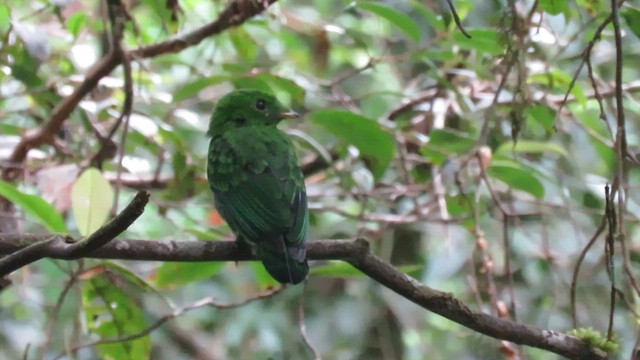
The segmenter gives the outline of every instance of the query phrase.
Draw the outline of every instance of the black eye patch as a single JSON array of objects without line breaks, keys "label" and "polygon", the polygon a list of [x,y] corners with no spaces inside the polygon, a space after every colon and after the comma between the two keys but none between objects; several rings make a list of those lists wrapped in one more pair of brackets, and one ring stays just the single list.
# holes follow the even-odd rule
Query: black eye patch
[{"label": "black eye patch", "polygon": [[262,99],[258,99],[256,103],[256,108],[259,110],[265,110],[266,108],[266,102]]}]

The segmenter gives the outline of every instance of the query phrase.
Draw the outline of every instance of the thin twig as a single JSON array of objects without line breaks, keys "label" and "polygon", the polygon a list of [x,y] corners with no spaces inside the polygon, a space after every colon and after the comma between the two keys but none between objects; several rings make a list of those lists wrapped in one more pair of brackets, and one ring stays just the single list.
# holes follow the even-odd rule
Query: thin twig
[{"label": "thin twig", "polygon": [[[128,132],[130,115],[131,115],[134,95],[133,88],[132,72],[129,54],[123,47],[122,42],[127,17],[127,13],[123,4],[120,0],[109,0],[107,3],[109,18],[111,24],[112,40],[112,51],[118,55],[123,66],[124,88],[125,97],[121,113],[116,122],[111,129],[108,136],[109,140],[113,137],[118,128],[124,123],[124,127],[119,145],[117,173],[117,179],[118,181],[122,173],[122,163],[124,156],[124,150],[126,147],[126,140]],[[120,190],[121,186],[117,180],[114,194],[114,209],[117,209]]]},{"label": "thin twig", "polygon": [[503,213],[503,223],[502,221],[503,233],[504,271],[508,281],[508,291],[511,304],[510,305],[510,313],[515,322],[518,320],[517,315],[517,303],[515,293],[515,288],[513,276],[513,272],[511,266],[511,245],[510,238],[509,234],[510,222],[511,217]]},{"label": "thin twig", "polygon": [[24,350],[22,359],[24,360],[28,360],[29,356],[29,352],[31,347],[31,343],[30,342],[26,344],[25,350]]},{"label": "thin twig", "polygon": [[578,328],[579,324],[577,317],[576,304],[576,300],[577,280],[580,270],[582,264],[588,252],[595,243],[598,238],[603,232],[606,226],[606,216],[603,216],[601,223],[594,234],[589,241],[585,247],[581,252],[574,268],[570,289],[570,302],[572,321],[572,328]]},{"label": "thin twig", "polygon": [[[614,244],[616,239],[622,243],[626,241],[625,236],[625,226],[624,219],[626,190],[624,190],[626,182],[625,175],[626,171],[625,160],[627,152],[627,145],[625,119],[622,88],[623,81],[622,77],[623,69],[623,54],[621,29],[619,17],[619,9],[618,0],[611,0],[611,16],[614,29],[615,49],[616,56],[615,69],[615,80],[616,120],[617,125],[615,146],[616,158],[616,171],[611,193],[608,201],[610,218],[609,223],[609,235],[607,239],[608,248],[610,252],[607,257],[610,273],[612,291],[611,298],[611,305],[609,321],[609,325],[607,333],[607,339],[612,341],[613,333],[613,313],[615,309],[615,281],[613,268],[614,266]],[[617,193],[617,208],[614,208],[613,202]]]},{"label": "thin twig", "polygon": [[404,102],[397,107],[390,111],[386,118],[390,121],[394,120],[402,114],[410,110],[415,106],[425,102],[432,101],[439,93],[439,89],[435,87],[431,87],[424,90],[422,94],[410,100]]},{"label": "thin twig", "polygon": [[605,261],[607,273],[610,279],[611,284],[608,328],[607,333],[607,339],[611,341],[613,334],[613,329],[615,306],[615,280],[614,263],[615,241],[616,217],[615,212],[615,208],[613,204],[613,200],[609,185],[605,185],[605,217],[607,221],[607,227],[608,231],[605,241]]},{"label": "thin twig", "polygon": [[303,286],[303,289],[299,299],[298,314],[299,325],[300,333],[304,343],[311,352],[312,352],[314,360],[322,360],[319,352],[311,342],[309,338],[306,330],[304,305],[305,295],[307,285],[306,282]]},{"label": "thin twig", "polygon": [[612,16],[609,16],[596,30],[593,36],[592,40],[590,40],[587,46],[583,51],[582,55],[582,59],[575,72],[564,96],[557,113],[560,114],[564,106],[567,102],[569,96],[585,63],[587,58],[589,58],[592,50],[596,43],[600,38],[602,32],[609,24],[612,20]]},{"label": "thin twig", "polygon": [[79,268],[71,276],[60,294],[58,298],[55,306],[50,317],[48,326],[47,327],[45,341],[40,350],[40,359],[44,360],[48,350],[53,338],[53,331],[55,330],[57,318],[68,293],[73,287],[76,283],[78,279],[78,275],[83,272],[83,264],[81,261]]},{"label": "thin twig", "polygon": [[370,57],[368,61],[364,66],[347,71],[329,82],[323,84],[328,87],[332,88],[353,77],[369,69],[374,67],[379,60]]},{"label": "thin twig", "polygon": [[448,5],[453,17],[456,24],[459,29],[467,38],[471,39],[472,37],[464,28],[461,23],[460,17],[459,16],[454,5],[453,6],[452,0],[447,0]]}]

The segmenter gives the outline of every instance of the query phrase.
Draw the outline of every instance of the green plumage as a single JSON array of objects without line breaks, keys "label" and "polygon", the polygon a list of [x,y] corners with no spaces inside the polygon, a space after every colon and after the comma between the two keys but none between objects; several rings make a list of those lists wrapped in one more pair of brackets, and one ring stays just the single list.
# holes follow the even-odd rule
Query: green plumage
[{"label": "green plumage", "polygon": [[211,138],[209,150],[207,172],[209,183],[215,197],[215,206],[239,239],[251,245],[269,273],[281,283],[298,283],[305,279],[308,273],[305,249],[306,234],[308,226],[308,213],[306,192],[302,173],[298,165],[294,147],[287,135],[276,127],[281,119],[298,116],[290,112],[272,95],[256,90],[237,90],[220,99],[211,118],[208,133]]}]

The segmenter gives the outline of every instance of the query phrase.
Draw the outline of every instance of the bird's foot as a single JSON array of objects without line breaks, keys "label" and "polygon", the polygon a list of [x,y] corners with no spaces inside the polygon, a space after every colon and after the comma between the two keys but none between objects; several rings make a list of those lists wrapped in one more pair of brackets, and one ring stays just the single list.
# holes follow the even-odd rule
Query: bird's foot
[{"label": "bird's foot", "polygon": [[241,238],[239,236],[235,241],[236,246],[240,252],[252,252],[252,248],[250,244],[249,244]]},{"label": "bird's foot", "polygon": [[[238,237],[235,241],[235,244],[237,248],[239,253],[249,253],[253,255],[255,255],[254,251],[252,246],[242,239],[243,238]],[[238,263],[236,260],[236,265],[237,267]]]}]

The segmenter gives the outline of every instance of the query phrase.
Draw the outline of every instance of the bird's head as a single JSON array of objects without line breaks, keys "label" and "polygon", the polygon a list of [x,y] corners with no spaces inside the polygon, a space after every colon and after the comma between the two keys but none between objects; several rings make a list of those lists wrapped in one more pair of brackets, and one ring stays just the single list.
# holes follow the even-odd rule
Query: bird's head
[{"label": "bird's head", "polygon": [[232,92],[222,97],[217,103],[210,121],[208,132],[209,136],[218,135],[236,128],[251,126],[276,126],[283,118],[297,118],[298,114],[285,108],[273,95],[258,90],[250,89],[240,89]]}]

